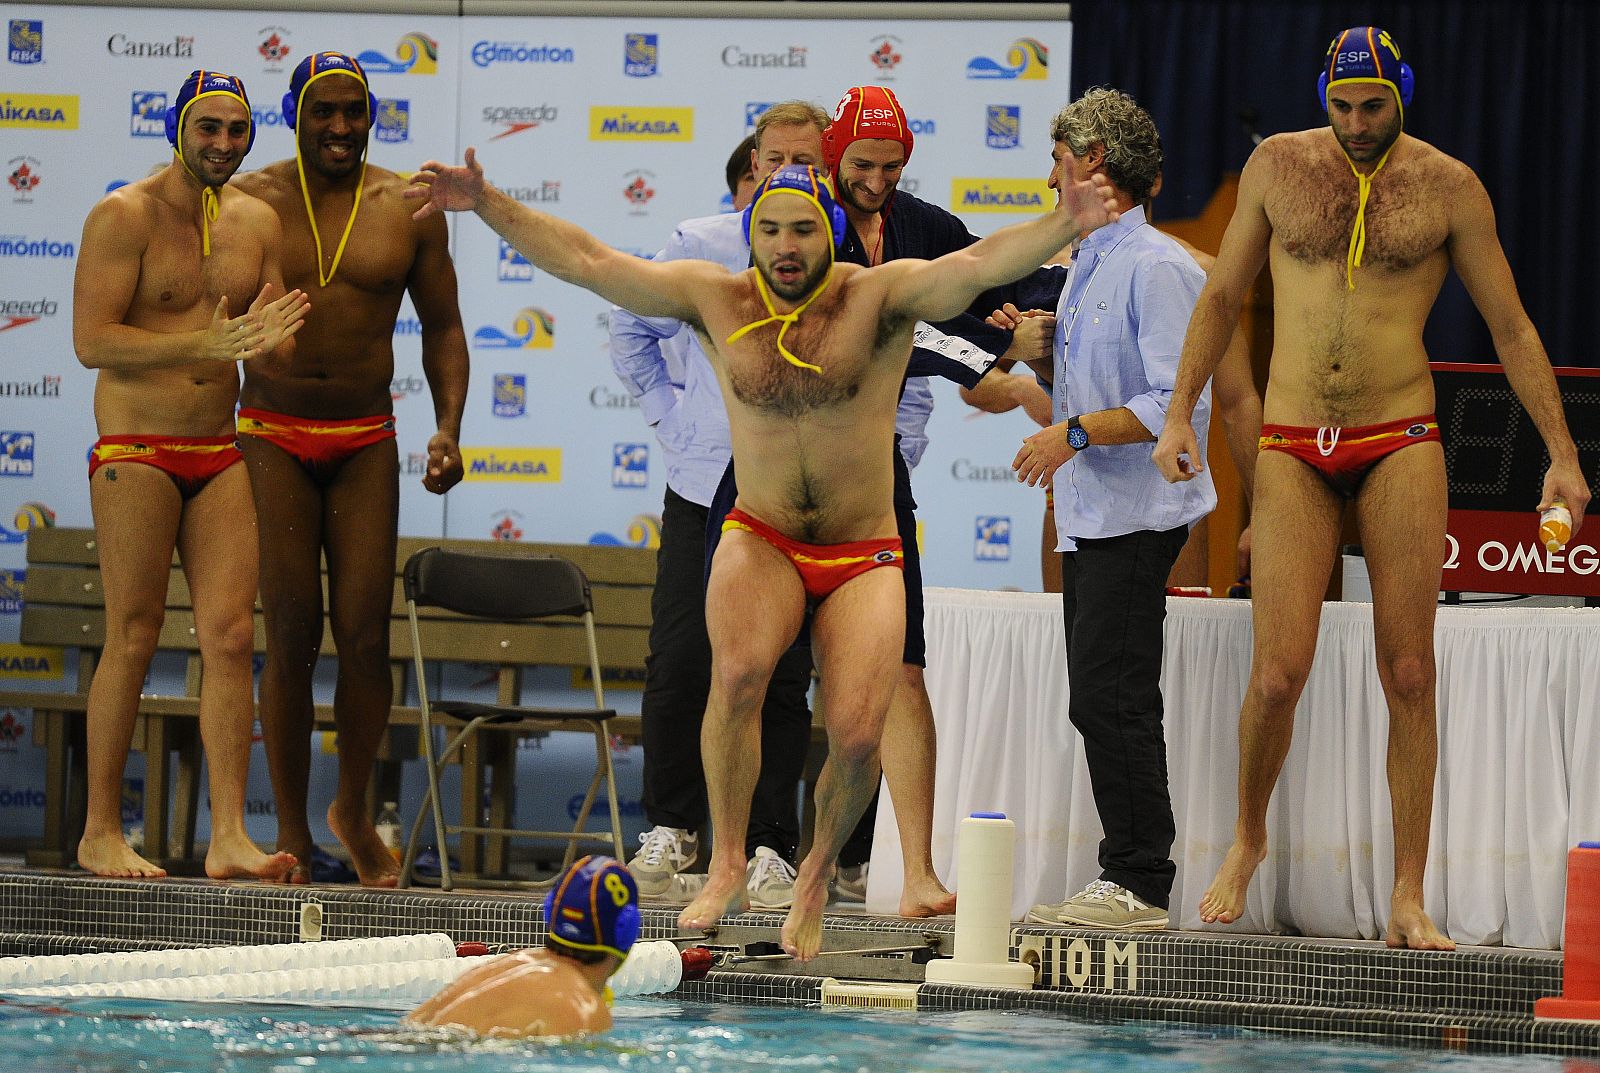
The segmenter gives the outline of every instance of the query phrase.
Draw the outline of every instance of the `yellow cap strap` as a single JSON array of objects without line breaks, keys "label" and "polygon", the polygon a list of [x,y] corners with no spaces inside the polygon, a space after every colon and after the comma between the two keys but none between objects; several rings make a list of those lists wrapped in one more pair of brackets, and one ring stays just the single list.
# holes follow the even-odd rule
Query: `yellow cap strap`
[{"label": "yellow cap strap", "polygon": [[[334,279],[359,209],[367,164],[364,146],[361,169],[353,205],[331,265],[324,271],[323,249],[318,226],[305,178],[305,172],[298,133],[296,139],[296,160],[302,193],[316,249],[320,286],[325,287]],[[313,75],[307,81],[295,103],[296,110],[297,130],[305,92],[312,82],[325,76],[339,74],[356,79],[368,93],[366,100],[370,101],[370,88],[353,73],[342,68],[333,68]],[[369,123],[375,118],[368,114]]]},{"label": "yellow cap strap", "polygon": [[825,290],[831,280],[834,265],[830,264],[828,274],[823,281],[796,309],[789,313],[778,313],[774,308],[763,277],[758,269],[755,275],[758,291],[770,316],[745,325],[729,336],[724,342],[732,343],[754,330],[769,323],[777,322],[782,325],[779,330],[777,342],[778,351],[785,360],[797,367],[810,370],[820,375],[823,371],[821,367],[801,360],[783,346],[783,336],[797,321],[806,308]]},{"label": "yellow cap strap", "polygon": [[1358,209],[1347,255],[1347,285],[1349,290],[1354,290],[1353,270],[1361,265],[1366,239],[1365,210],[1370,193],[1372,180],[1384,165],[1393,149],[1392,144],[1369,175],[1361,173],[1347,155],[1347,160],[1357,178],[1359,194]]},{"label": "yellow cap strap", "polygon": [[198,95],[185,105],[178,121],[179,133],[173,148],[174,156],[184,168],[202,187],[202,220],[203,256],[209,256],[211,251],[209,237],[209,223],[218,219],[220,212],[220,202],[216,190],[202,181],[188,166],[179,150],[182,140],[182,126],[188,109],[199,99],[209,96],[228,96],[240,102],[249,113],[249,104],[239,94],[224,90],[212,90]]}]

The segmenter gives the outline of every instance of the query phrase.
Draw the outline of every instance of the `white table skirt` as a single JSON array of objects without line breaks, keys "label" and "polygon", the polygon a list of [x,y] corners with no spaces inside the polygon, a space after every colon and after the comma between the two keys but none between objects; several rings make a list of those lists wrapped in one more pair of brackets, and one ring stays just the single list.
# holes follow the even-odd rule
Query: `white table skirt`
[{"label": "white table skirt", "polygon": [[[1458,942],[1555,949],[1561,942],[1566,853],[1579,839],[1600,839],[1600,610],[1560,608],[1440,608],[1436,630],[1440,755],[1425,894],[1429,914]],[[1102,835],[1079,737],[1067,718],[1067,687],[1059,595],[931,589],[926,592],[927,680],[939,736],[932,857],[940,877],[953,886],[958,819],[975,810],[1004,810],[1017,824],[1014,919],[1036,902],[1058,901],[1098,876],[1097,845]],[[1293,744],[1269,812],[1269,853],[1250,888],[1245,915],[1231,930],[1370,939],[1381,937],[1392,880],[1392,835],[1386,777],[1387,713],[1375,671],[1370,604],[1325,604],[1316,659],[1296,714]],[[1170,599],[1162,680],[1170,780],[1177,829],[1172,926],[1198,929],[1198,902],[1233,838],[1238,760],[1237,719],[1249,672],[1253,628],[1248,601]],[[894,913],[903,875],[892,806],[886,792],[878,813],[867,903],[871,911]]]}]

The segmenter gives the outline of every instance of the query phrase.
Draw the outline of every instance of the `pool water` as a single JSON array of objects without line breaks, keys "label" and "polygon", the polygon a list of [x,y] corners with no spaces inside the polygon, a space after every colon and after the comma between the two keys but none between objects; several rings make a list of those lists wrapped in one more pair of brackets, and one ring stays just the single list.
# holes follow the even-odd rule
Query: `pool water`
[{"label": "pool water", "polygon": [[0,1062],[7,1073],[38,1070],[264,1073],[337,1070],[370,1073],[473,1073],[477,1071],[713,1071],[727,1073],[784,1070],[854,1073],[1046,1073],[1179,1073],[1183,1071],[1295,1071],[1299,1073],[1492,1073],[1596,1073],[1600,1064],[1549,1056],[1473,1056],[1146,1024],[1094,1024],[1043,1015],[988,1011],[884,1012],[631,999],[617,1003],[614,1031],[585,1041],[558,1044],[468,1039],[448,1032],[401,1029],[398,1010],[220,1003],[156,1003],[134,1000],[75,1000],[59,1005],[0,1002]]}]

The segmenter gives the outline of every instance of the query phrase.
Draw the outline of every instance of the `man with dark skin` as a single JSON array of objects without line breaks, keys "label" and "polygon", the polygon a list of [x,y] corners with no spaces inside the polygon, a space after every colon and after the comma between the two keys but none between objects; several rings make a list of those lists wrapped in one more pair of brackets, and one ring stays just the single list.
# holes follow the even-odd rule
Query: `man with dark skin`
[{"label": "man with dark skin", "polygon": [[[248,478],[233,440],[232,421],[239,390],[239,365],[290,360],[307,307],[303,292],[281,293],[280,228],[268,206],[225,185],[253,142],[251,113],[238,78],[198,70],[185,79],[167,126],[176,158],[153,175],[114,191],[93,208],[85,224],[75,283],[73,333],[79,362],[97,372],[93,410],[101,436],[91,452],[90,491],[105,598],[106,638],[88,697],[87,822],[76,854],[83,868],[100,876],[155,877],[166,873],[126,844],[121,823],[122,778],[137,715],[140,690],[162,628],[172,555],[176,546],[190,588],[204,675],[200,701],[200,726],[208,763],[212,820],[205,869],[209,877],[282,880],[297,862],[288,853],[262,854],[244,832],[244,801],[253,719],[250,668],[256,571],[254,539],[240,550],[235,538],[256,525]],[[258,297],[243,315],[229,316],[253,294]]]},{"label": "man with dark skin", "polygon": [[870,269],[834,262],[835,235],[843,234],[844,218],[814,168],[783,167],[766,180],[746,214],[755,267],[736,274],[706,261],[644,261],[609,248],[582,229],[518,203],[488,184],[469,147],[464,168],[427,162],[407,196],[428,199],[417,214],[472,210],[539,267],[644,316],[672,317],[693,325],[718,374],[729,416],[735,464],[745,477],[714,557],[707,595],[707,623],[713,647],[713,681],[702,737],[715,842],[705,890],[679,915],[680,928],[704,929],[746,900],[745,826],[759,763],[759,709],[772,669],[796,637],[809,607],[830,754],[817,784],[814,842],[797,875],[795,902],[780,932],[784,950],[802,961],[820,952],[828,881],[837,852],[873,794],[878,775],[878,748],[903,640],[905,591],[893,505],[891,448],[897,402],[917,319],[942,320],[965,310],[979,293],[1023,275],[1079,232],[1115,219],[1103,180],[1076,184],[1062,208],[935,261],[899,260]]},{"label": "man with dark skin", "polygon": [[374,103],[364,74],[349,56],[327,51],[309,56],[294,72],[285,118],[296,131],[297,155],[236,179],[236,185],[275,208],[284,231],[283,275],[313,295],[320,313],[308,318],[291,367],[247,370],[238,427],[260,516],[261,596],[268,638],[267,664],[261,680],[261,710],[279,823],[278,845],[302,861],[293,879],[306,882],[313,845],[306,809],[313,717],[312,676],[323,632],[321,556],[328,566],[328,613],[339,662],[335,701],[340,781],[326,821],[345,847],[363,886],[393,886],[399,866],[377,834],[365,795],[392,704],[388,634],[395,565],[398,504],[398,460],[391,394],[394,325],[402,298],[408,291],[422,326],[423,366],[433,397],[438,429],[428,441],[425,488],[441,495],[463,476],[458,438],[468,379],[468,353],[456,300],[456,281],[443,220],[414,221],[400,197],[404,179],[364,162]]},{"label": "man with dark skin", "polygon": [[1590,496],[1565,419],[1550,362],[1521,302],[1497,234],[1489,196],[1472,169],[1401,129],[1413,79],[1390,35],[1373,26],[1339,33],[1327,52],[1319,92],[1330,126],[1269,137],[1254,151],[1242,174],[1237,207],[1187,330],[1176,386],[1153,457],[1169,481],[1190,480],[1202,466],[1190,417],[1194,402],[1225,347],[1244,295],[1270,256],[1276,328],[1255,484],[1253,570],[1255,649],[1240,722],[1239,808],[1234,842],[1199,905],[1203,922],[1231,923],[1243,915],[1249,882],[1267,852],[1266,812],[1289,747],[1296,705],[1308,677],[1317,640],[1322,597],[1336,555],[1345,501],[1353,501],[1371,581],[1377,672],[1389,709],[1388,777],[1394,828],[1394,880],[1385,940],[1391,947],[1454,949],[1422,907],[1437,748],[1433,626],[1446,543],[1446,477],[1422,328],[1448,272],[1453,266],[1487,323],[1510,384],[1531,415],[1550,456],[1540,506],[1562,497],[1571,509],[1575,534]]}]

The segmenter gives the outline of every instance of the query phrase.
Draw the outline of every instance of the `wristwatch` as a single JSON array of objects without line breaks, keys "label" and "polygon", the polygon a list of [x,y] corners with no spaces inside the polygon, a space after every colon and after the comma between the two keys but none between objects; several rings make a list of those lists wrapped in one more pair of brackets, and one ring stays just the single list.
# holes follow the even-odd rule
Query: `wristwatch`
[{"label": "wristwatch", "polygon": [[1066,437],[1069,445],[1074,451],[1080,451],[1089,446],[1090,440],[1087,431],[1081,426],[1079,416],[1068,417]]}]

